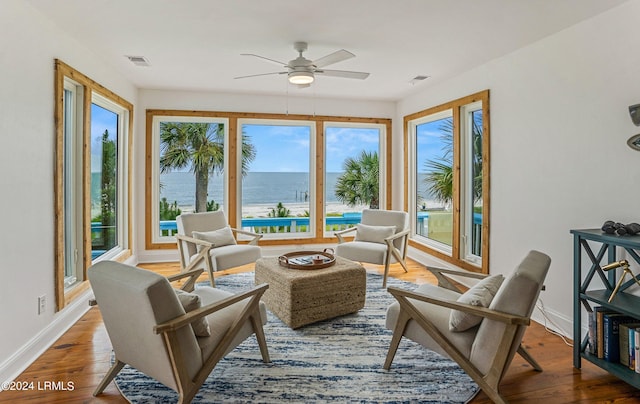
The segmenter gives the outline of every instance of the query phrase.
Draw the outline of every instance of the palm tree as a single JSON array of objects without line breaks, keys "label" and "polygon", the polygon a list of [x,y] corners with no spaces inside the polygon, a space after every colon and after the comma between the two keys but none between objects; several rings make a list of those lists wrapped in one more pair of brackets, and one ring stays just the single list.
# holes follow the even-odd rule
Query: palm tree
[{"label": "palm tree", "polygon": [[[224,168],[224,124],[208,123],[180,122],[161,122],[160,127],[161,152],[160,163],[161,172],[165,173],[175,169],[189,168],[194,174],[196,182],[195,197],[195,212],[207,212],[207,190],[210,176],[217,171],[222,172]],[[242,175],[244,176],[248,170],[249,163],[255,159],[256,151],[248,136],[243,136],[242,147]]]},{"label": "palm tree", "polygon": [[[425,166],[427,173],[424,181],[430,194],[437,200],[446,204],[450,203],[453,199],[453,121],[449,119],[444,121],[440,127],[443,156],[440,158],[426,161]],[[482,128],[481,115],[474,115],[472,121],[473,153],[473,190],[474,202],[482,198]]]},{"label": "palm tree", "polygon": [[[282,202],[279,202],[276,207],[271,209],[267,216],[271,218],[289,217],[291,214],[290,210],[284,206]],[[270,229],[274,232],[284,232],[284,226],[279,226],[281,227],[273,227]]]},{"label": "palm tree", "polygon": [[378,209],[379,205],[379,165],[377,152],[368,152],[363,150],[358,158],[348,157],[343,163],[343,168],[345,172],[337,179],[335,190],[335,196],[342,202],[350,206],[354,206],[357,204],[368,204],[371,209]]}]

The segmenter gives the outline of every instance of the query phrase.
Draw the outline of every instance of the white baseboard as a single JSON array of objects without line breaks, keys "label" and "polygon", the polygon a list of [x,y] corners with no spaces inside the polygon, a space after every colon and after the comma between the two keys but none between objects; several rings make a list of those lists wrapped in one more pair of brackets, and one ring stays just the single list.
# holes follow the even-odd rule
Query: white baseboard
[{"label": "white baseboard", "polygon": [[[543,302],[544,296],[544,291],[542,291],[539,298],[536,308],[532,314],[531,319],[536,322],[562,335],[567,338],[572,339],[573,337],[573,319],[566,316],[554,310],[545,307]],[[587,328],[583,326],[583,335],[587,332]]]},{"label": "white baseboard", "polygon": [[88,300],[94,296],[92,290],[87,290],[60,312],[54,315],[53,320],[42,330],[23,346],[13,355],[0,365],[0,381],[5,382],[10,382],[16,380],[23,371],[41,355],[89,310]]}]

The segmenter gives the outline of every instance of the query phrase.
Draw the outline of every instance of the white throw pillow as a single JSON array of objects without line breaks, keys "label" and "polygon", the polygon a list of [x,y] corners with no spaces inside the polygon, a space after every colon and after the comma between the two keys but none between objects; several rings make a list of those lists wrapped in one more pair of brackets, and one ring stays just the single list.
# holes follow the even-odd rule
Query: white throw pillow
[{"label": "white throw pillow", "polygon": [[[219,247],[227,245],[233,245],[237,244],[232,232],[231,227],[227,226],[217,230],[206,232],[199,232],[195,231],[191,234],[194,238],[212,243],[215,247]],[[200,251],[202,247],[198,246],[197,250]]]},{"label": "white throw pillow", "polygon": [[[499,274],[486,277],[459,297],[456,302],[468,304],[475,306],[488,307],[501,285],[505,277]],[[449,328],[450,331],[459,332],[464,331],[479,324],[482,320],[482,317],[456,310],[452,310],[450,315]]]},{"label": "white throw pillow", "polygon": [[[200,296],[185,291],[180,289],[174,289],[178,298],[186,313],[188,313],[201,307],[201,301]],[[207,337],[211,335],[210,327],[205,317],[196,320],[191,323],[191,325],[196,336],[201,337]]]},{"label": "white throw pillow", "polygon": [[376,226],[361,224],[357,224],[356,227],[357,228],[355,237],[354,241],[361,241],[378,243],[385,244],[385,239],[395,234],[396,228],[395,226]]}]

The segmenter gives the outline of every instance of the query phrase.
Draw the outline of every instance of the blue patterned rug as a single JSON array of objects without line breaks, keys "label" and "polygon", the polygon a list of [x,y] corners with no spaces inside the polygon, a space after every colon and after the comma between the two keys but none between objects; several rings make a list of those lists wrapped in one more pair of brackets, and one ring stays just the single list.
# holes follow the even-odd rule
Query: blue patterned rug
[{"label": "blue patterned rug", "polygon": [[[367,273],[367,293],[365,307],[356,313],[309,325],[292,331],[271,312],[264,328],[272,363],[266,365],[262,361],[255,337],[251,337],[224,358],[215,368],[194,399],[193,403],[280,403],[284,402],[307,403],[341,402],[364,403],[464,403],[474,397],[479,388],[456,363],[422,347],[406,338],[402,340],[390,371],[382,369],[392,334],[384,325],[386,309],[395,299],[382,287],[381,275]],[[116,378],[116,383],[123,395],[132,403],[158,403],[177,402],[177,393],[127,365]],[[242,273],[216,278],[218,288],[236,292],[253,285],[253,273]],[[413,289],[416,285],[389,277],[388,284]]]}]

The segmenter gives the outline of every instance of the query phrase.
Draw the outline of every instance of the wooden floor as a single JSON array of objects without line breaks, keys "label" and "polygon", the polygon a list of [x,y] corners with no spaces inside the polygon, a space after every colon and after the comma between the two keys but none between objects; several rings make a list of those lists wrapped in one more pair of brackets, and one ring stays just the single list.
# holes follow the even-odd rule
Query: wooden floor
[{"label": "wooden floor", "polygon": [[[92,392],[109,368],[111,347],[98,309],[94,307],[87,313],[49,349],[23,372],[15,381],[33,383],[35,389],[27,391],[5,391],[0,394],[0,402],[20,403],[30,401],[37,403],[127,403],[112,382],[99,398],[92,397]],[[640,403],[640,391],[588,363],[583,362],[582,370],[575,370],[572,365],[572,349],[558,337],[546,331],[543,326],[534,323],[525,334],[524,345],[543,368],[544,372],[535,372],[526,362],[516,355],[500,387],[501,393],[512,403]],[[399,266],[391,268],[391,275],[404,280],[419,283],[436,283],[423,266],[414,262],[409,262],[410,271],[405,274]],[[45,382],[73,382],[73,390],[62,391],[38,390]],[[178,272],[177,264],[162,264],[139,265],[166,275]],[[481,392],[471,403],[491,403],[486,396]],[[251,271],[251,267],[244,267],[216,275],[223,276],[229,273]],[[382,272],[381,267],[367,266],[368,271]],[[379,358],[381,367],[384,358]]]}]

